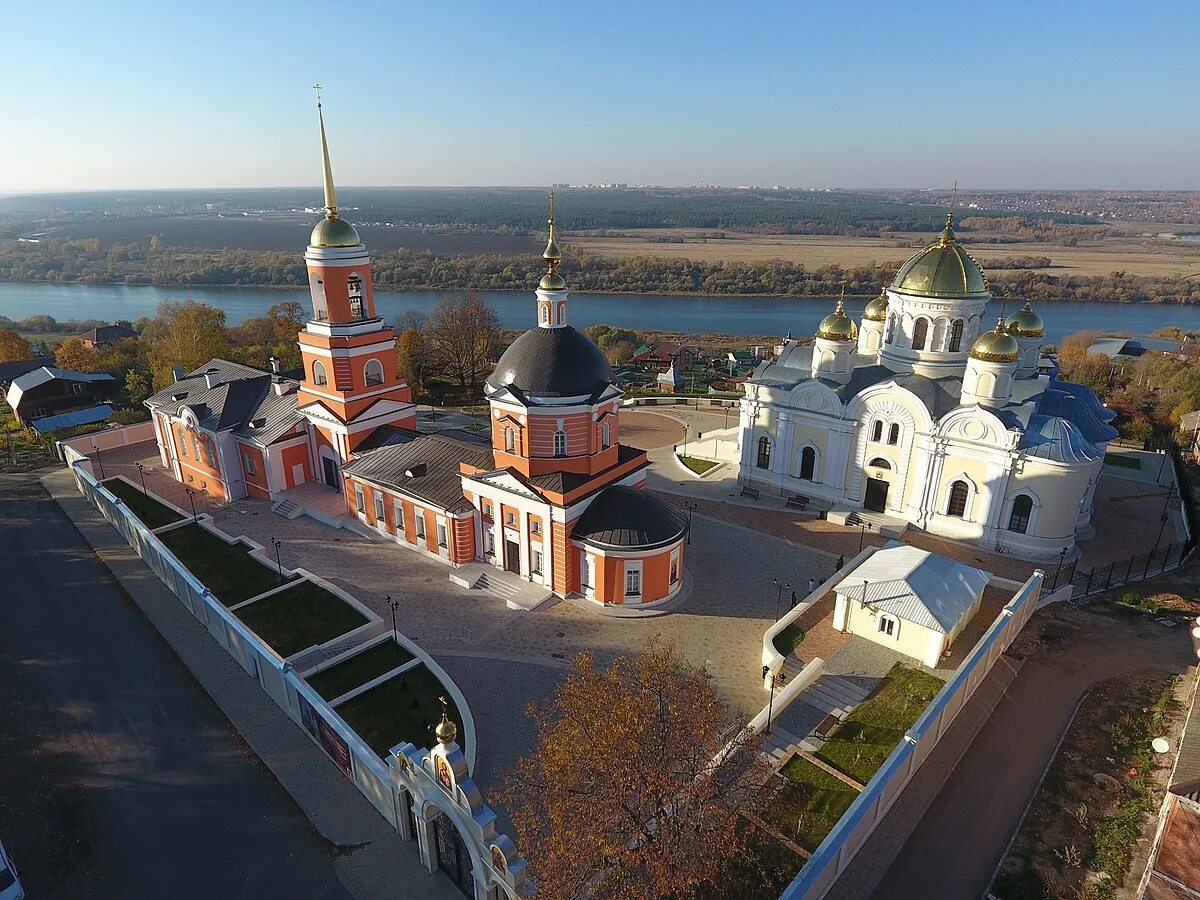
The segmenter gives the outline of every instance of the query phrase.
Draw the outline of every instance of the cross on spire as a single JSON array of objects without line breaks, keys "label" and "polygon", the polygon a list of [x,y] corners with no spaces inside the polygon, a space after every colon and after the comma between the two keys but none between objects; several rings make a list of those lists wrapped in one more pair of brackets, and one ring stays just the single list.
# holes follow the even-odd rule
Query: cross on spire
[{"label": "cross on spire", "polygon": [[322,105],[321,104],[321,96],[322,86],[318,83],[314,83],[313,88],[315,92],[318,106]]}]

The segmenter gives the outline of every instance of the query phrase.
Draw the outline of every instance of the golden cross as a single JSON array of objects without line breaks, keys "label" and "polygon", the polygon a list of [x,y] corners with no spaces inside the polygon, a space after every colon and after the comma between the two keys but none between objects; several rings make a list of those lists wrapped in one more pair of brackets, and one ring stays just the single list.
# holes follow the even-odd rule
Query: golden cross
[{"label": "golden cross", "polygon": [[548,193],[549,203],[549,224],[554,224],[555,212],[555,192],[553,188],[551,188]]},{"label": "golden cross", "polygon": [[953,186],[950,201],[949,207],[949,211],[952,215],[956,204],[957,184],[957,179],[956,179]]},{"label": "golden cross", "polygon": [[319,107],[321,103],[321,94],[322,86],[318,83],[314,83],[313,88],[316,94],[317,102]]}]

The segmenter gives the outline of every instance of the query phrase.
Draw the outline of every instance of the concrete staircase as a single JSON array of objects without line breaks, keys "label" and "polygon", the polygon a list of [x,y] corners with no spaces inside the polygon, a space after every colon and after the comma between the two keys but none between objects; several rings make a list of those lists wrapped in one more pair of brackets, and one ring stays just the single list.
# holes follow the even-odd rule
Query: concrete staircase
[{"label": "concrete staircase", "polygon": [[799,700],[840,719],[844,718],[869,695],[869,691],[837,675],[824,675],[800,695]]},{"label": "concrete staircase", "polygon": [[479,575],[473,586],[475,588],[481,590],[507,602],[511,600],[520,592],[520,588],[510,583],[489,575],[485,572]]},{"label": "concrete staircase", "polygon": [[778,768],[788,756],[792,754],[793,750],[801,745],[801,739],[781,727],[776,723],[772,723],[770,732],[762,734],[762,742],[759,750],[767,759],[773,768]]},{"label": "concrete staircase", "polygon": [[294,519],[304,514],[304,507],[294,502],[293,500],[284,498],[276,501],[271,507],[271,511],[287,519]]},{"label": "concrete staircase", "polygon": [[779,673],[786,679],[786,683],[792,682],[804,669],[805,663],[793,655],[789,655],[785,657]]}]

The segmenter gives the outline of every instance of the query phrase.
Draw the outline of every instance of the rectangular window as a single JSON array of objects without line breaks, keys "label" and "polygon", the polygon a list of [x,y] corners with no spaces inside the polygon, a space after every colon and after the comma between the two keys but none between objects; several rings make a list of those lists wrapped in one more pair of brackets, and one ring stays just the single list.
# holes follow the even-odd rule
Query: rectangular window
[{"label": "rectangular window", "polygon": [[426,532],[424,514],[423,510],[419,509],[415,511],[415,532],[418,539],[424,540],[426,536]]},{"label": "rectangular window", "polygon": [[404,534],[404,518],[403,505],[398,501],[394,501],[394,511],[395,533],[402,537]]},{"label": "rectangular window", "polygon": [[195,459],[198,461],[203,461],[203,459],[200,448],[200,444],[197,436],[193,431],[192,436],[192,445]]},{"label": "rectangular window", "polygon": [[507,510],[505,514],[505,521],[507,525],[512,526],[516,526],[516,519],[515,512],[511,510]]},{"label": "rectangular window", "polygon": [[252,475],[256,474],[255,464],[253,458],[248,455],[245,458],[247,474]]},{"label": "rectangular window", "polygon": [[896,621],[892,616],[886,615],[881,615],[877,623],[878,632],[890,637],[894,637],[896,629]]},{"label": "rectangular window", "polygon": [[179,432],[179,437],[178,444],[181,455],[185,457],[189,456],[187,445],[186,436]]},{"label": "rectangular window", "polygon": [[540,521],[536,519],[532,519],[530,523],[530,531],[532,534],[539,535],[542,533]]},{"label": "rectangular window", "polygon": [[670,583],[673,585],[679,581],[679,551],[677,550],[672,552],[670,559]]},{"label": "rectangular window", "polygon": [[356,508],[359,513],[365,513],[365,499],[362,487],[356,485],[355,488]]},{"label": "rectangular window", "polygon": [[382,495],[376,494],[374,498],[375,504],[375,511],[376,525],[380,527],[386,528],[385,504]]},{"label": "rectangular window", "polygon": [[534,549],[533,548],[531,556],[531,572],[538,575],[542,574],[542,554],[540,550]]},{"label": "rectangular window", "polygon": [[82,383],[72,383],[72,389],[73,393],[80,394],[84,393],[86,389],[86,385]]},{"label": "rectangular window", "polygon": [[489,528],[485,528],[483,531],[485,552],[485,555],[490,556],[494,555],[495,551],[495,540],[493,531]]},{"label": "rectangular window", "polygon": [[627,563],[625,571],[625,593],[626,597],[641,596],[641,571],[640,564],[631,563]]},{"label": "rectangular window", "polygon": [[482,513],[484,517],[491,518],[492,516],[492,507],[491,503],[487,502],[482,502]]},{"label": "rectangular window", "polygon": [[448,548],[448,538],[447,529],[445,525],[439,522],[437,525],[438,546],[442,548]]}]

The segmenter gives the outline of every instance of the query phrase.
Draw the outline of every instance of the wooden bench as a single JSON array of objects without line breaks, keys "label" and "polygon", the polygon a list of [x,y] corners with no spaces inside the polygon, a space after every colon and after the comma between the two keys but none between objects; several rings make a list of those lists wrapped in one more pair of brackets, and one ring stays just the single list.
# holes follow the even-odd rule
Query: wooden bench
[{"label": "wooden bench", "polygon": [[814,730],[813,734],[822,740],[827,740],[832,732],[841,724],[841,720],[833,714],[828,714]]},{"label": "wooden bench", "polygon": [[792,495],[786,500],[785,505],[790,508],[794,508],[803,511],[807,508],[810,499],[802,495]]},{"label": "wooden bench", "polygon": [[747,496],[753,499],[758,500],[760,497],[760,490],[749,486],[743,486],[741,490],[741,496]]}]

